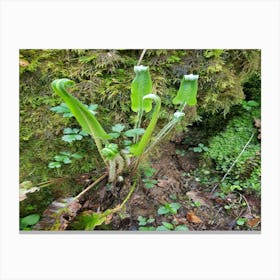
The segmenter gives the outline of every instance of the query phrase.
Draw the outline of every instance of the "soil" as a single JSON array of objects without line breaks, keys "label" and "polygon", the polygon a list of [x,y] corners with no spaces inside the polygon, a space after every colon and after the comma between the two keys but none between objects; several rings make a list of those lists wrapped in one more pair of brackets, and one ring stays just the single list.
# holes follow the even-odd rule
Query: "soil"
[{"label": "soil", "polygon": [[[155,219],[149,226],[157,227],[162,225],[162,222],[172,223],[174,225],[186,225],[189,231],[230,231],[235,230],[258,231],[261,229],[260,220],[260,214],[261,208],[260,199],[253,195],[242,193],[232,193],[222,198],[218,196],[216,192],[213,193],[213,188],[199,184],[194,177],[190,175],[191,171],[197,168],[199,164],[199,154],[189,151],[187,147],[178,141],[168,142],[161,150],[162,154],[156,160],[152,161],[152,167],[158,171],[152,176],[158,183],[148,190],[144,185],[140,183],[127,203],[125,209],[120,213],[113,216],[110,224],[96,227],[95,230],[137,231],[139,228],[138,216]],[[130,184],[117,183],[112,189],[103,181],[99,185],[97,190],[92,190],[85,194],[80,201],[81,207],[79,212],[86,211],[90,211],[97,212],[112,208],[121,203],[129,191]],[[159,215],[157,212],[160,206],[174,202],[182,204],[177,214]],[[242,225],[237,223],[239,218],[246,218],[246,222]],[[175,150],[187,150],[186,154],[177,154]],[[83,174],[90,183],[90,174]],[[70,224],[68,230],[72,229]]]}]

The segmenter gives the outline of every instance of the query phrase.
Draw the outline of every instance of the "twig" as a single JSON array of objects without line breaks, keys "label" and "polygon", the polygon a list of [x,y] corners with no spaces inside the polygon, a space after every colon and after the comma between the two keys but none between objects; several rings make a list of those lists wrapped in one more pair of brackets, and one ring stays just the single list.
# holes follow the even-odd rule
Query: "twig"
[{"label": "twig", "polygon": [[142,61],[146,51],[146,49],[143,49],[143,50],[137,64],[138,67],[140,65]]},{"label": "twig", "polygon": [[215,185],[212,190],[211,193],[213,193],[219,185],[223,182],[230,172],[234,166],[238,161],[242,154],[243,154],[247,147],[250,143],[253,138],[253,137],[255,134],[255,132],[253,132],[250,138],[243,148],[239,155],[237,157],[232,164],[223,177],[220,182]]},{"label": "twig", "polygon": [[93,187],[103,180],[108,174],[106,173],[104,174],[96,180],[90,185],[75,197],[74,197],[73,201],[77,200],[78,199],[85,193],[91,189]]},{"label": "twig", "polygon": [[238,192],[235,193],[238,193],[240,196],[245,202],[247,206],[249,212],[252,217],[252,215],[251,208],[245,196]]}]

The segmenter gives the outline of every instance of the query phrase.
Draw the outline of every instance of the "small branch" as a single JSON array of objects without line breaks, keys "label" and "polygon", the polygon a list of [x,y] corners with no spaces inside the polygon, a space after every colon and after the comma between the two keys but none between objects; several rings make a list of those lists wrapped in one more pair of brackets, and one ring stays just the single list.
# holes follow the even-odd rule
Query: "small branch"
[{"label": "small branch", "polygon": [[75,197],[74,197],[73,201],[77,200],[78,199],[84,194],[92,188],[103,180],[107,175],[109,174],[105,173],[85,189]]},{"label": "small branch", "polygon": [[143,50],[137,64],[138,67],[140,65],[142,61],[146,51],[146,49],[143,49]]},{"label": "small branch", "polygon": [[226,173],[218,184],[215,185],[212,190],[211,193],[213,193],[216,189],[226,178],[232,169],[238,161],[239,159],[242,155],[252,140],[255,134],[255,132],[253,132],[250,138],[243,148],[239,155],[237,157],[234,161],[230,167],[227,171]]},{"label": "small branch", "polygon": [[238,193],[240,196],[245,202],[247,206],[249,212],[252,217],[252,215],[251,208],[245,196],[238,192],[235,193]]}]

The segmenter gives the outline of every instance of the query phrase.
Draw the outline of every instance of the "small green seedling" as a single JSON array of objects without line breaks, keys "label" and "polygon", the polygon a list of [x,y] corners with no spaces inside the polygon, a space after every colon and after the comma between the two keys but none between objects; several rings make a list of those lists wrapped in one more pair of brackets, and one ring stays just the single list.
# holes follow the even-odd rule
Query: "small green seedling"
[{"label": "small green seedling", "polygon": [[88,132],[87,134],[85,131],[77,129],[78,128],[66,128],[63,130],[64,136],[62,138],[63,141],[71,143],[74,141],[78,140],[82,140],[84,136],[88,136]]},{"label": "small green seedling", "polygon": [[184,150],[176,149],[175,151],[177,155],[178,155],[182,157],[186,155],[186,151]]},{"label": "small green seedling", "polygon": [[158,210],[158,215],[175,214],[177,214],[177,211],[180,209],[181,205],[180,203],[168,203],[170,204],[165,204],[165,205],[160,207]]},{"label": "small green seedling", "polygon": [[236,222],[237,225],[242,226],[246,223],[247,219],[243,217],[239,218],[238,218]]},{"label": "small green seedling", "polygon": [[188,227],[185,225],[179,225],[177,226],[168,222],[162,222],[162,225],[157,227],[156,230],[159,231],[174,231],[172,230],[177,231],[188,231]]},{"label": "small green seedling", "polygon": [[188,149],[191,150],[197,153],[199,153],[206,152],[210,149],[204,145],[205,144],[199,143],[197,147],[191,148]]},{"label": "small green seedling", "polygon": [[145,188],[150,189],[154,187],[158,182],[157,180],[153,179],[145,179],[141,180],[143,181]]},{"label": "small green seedling", "polygon": [[[63,117],[68,118],[75,116],[71,113],[71,112],[66,103],[61,103],[61,104],[57,106],[50,109],[52,111],[58,113],[63,114]],[[90,105],[84,105],[94,114],[96,114],[96,110],[98,106],[97,104],[92,104]]]},{"label": "small green seedling", "polygon": [[192,204],[192,206],[199,208],[201,205],[202,204],[198,201],[194,201]]},{"label": "small green seedling", "polygon": [[38,214],[32,214],[30,215],[29,215],[23,218],[20,218],[20,230],[30,230],[32,227],[33,226],[40,220],[40,215]]},{"label": "small green seedling", "polygon": [[125,125],[121,124],[117,124],[113,126],[112,127],[112,132],[108,134],[113,138],[115,139],[119,138],[122,132],[125,128]]},{"label": "small green seedling", "polygon": [[48,166],[48,167],[52,169],[55,168],[59,168],[63,165],[61,164],[68,164],[72,163],[71,157],[73,159],[80,159],[83,157],[78,153],[76,153],[72,154],[68,152],[60,152],[60,154],[55,156],[54,159],[55,161],[49,163]]},{"label": "small green seedling", "polygon": [[142,216],[139,216],[137,220],[138,220],[139,227],[140,226],[144,226],[148,224],[152,224],[155,220],[154,218],[146,218]]}]

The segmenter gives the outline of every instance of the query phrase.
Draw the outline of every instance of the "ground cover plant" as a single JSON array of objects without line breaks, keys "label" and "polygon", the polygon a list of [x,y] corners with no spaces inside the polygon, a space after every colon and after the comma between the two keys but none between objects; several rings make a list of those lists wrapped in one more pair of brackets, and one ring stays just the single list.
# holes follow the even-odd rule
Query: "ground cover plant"
[{"label": "ground cover plant", "polygon": [[[21,50],[20,57],[21,83],[21,139],[20,230],[122,230],[148,232],[204,230],[260,230],[260,198],[261,192],[260,173],[260,84],[259,51],[255,50],[146,50],[142,51],[132,50]],[[63,61],[75,66],[69,72],[62,67]],[[35,150],[39,148],[40,157],[36,156]],[[33,154],[33,159],[26,155]],[[34,78],[40,76],[35,83]]]}]

